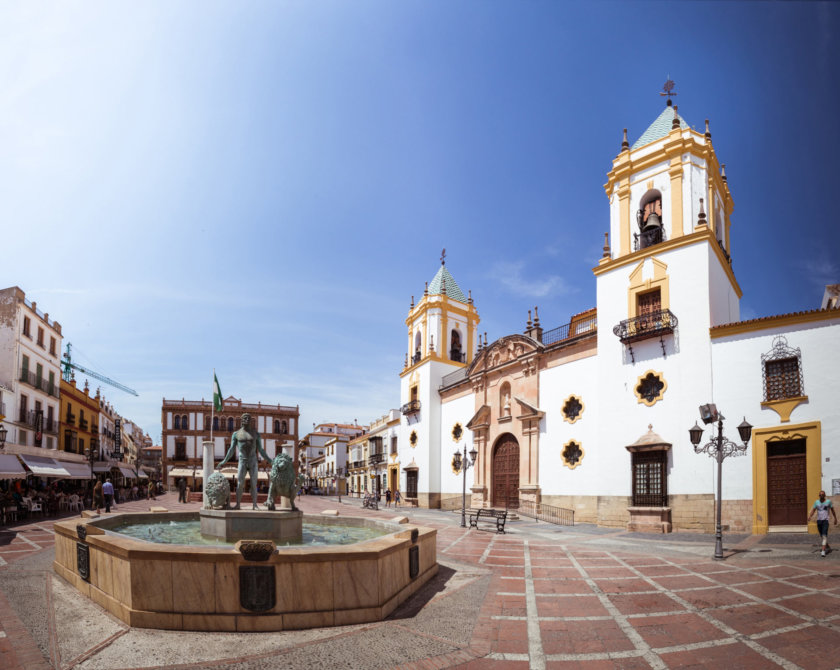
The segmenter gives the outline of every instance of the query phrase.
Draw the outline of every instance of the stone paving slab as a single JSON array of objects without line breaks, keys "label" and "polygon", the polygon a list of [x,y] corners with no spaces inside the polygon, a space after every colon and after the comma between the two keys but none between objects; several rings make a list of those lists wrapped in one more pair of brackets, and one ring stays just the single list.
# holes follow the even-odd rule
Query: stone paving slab
[{"label": "stone paving slab", "polygon": [[[459,528],[459,515],[439,511],[399,508],[409,521],[438,528],[439,575],[383,622],[356,626],[257,634],[196,633],[131,629],[88,600],[52,573],[53,545],[52,519],[38,519],[0,530],[0,669],[127,668],[319,668],[570,668],[595,670],[602,668],[835,668],[840,666],[840,559],[837,553],[820,559],[813,536],[725,536],[726,561],[712,561],[713,536],[632,534],[619,530],[581,526],[560,528],[525,520],[507,523],[507,535]],[[299,504],[309,514],[337,508],[339,514],[390,519],[395,510],[363,511],[358,502],[304,496]],[[198,503],[178,504],[169,493],[155,502],[168,509],[198,509]],[[146,511],[148,500],[120,504],[120,511]]]}]

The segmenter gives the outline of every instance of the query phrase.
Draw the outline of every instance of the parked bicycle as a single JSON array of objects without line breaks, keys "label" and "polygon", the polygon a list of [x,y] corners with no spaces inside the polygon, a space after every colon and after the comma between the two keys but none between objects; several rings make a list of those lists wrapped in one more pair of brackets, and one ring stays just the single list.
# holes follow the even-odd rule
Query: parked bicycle
[{"label": "parked bicycle", "polygon": [[371,509],[378,510],[379,504],[378,496],[371,494],[365,494],[363,501],[363,508],[367,508]]}]

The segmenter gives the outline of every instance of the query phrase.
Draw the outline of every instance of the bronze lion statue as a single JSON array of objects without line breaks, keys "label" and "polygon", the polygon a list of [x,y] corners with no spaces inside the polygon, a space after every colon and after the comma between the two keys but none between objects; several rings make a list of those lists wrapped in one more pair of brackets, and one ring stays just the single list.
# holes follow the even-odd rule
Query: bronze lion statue
[{"label": "bronze lion statue", "polygon": [[295,501],[297,476],[294,470],[293,459],[287,454],[280,452],[272,461],[269,477],[270,482],[266,505],[269,510],[275,510],[275,501],[278,496],[286,497],[289,501],[292,510],[296,511]]}]

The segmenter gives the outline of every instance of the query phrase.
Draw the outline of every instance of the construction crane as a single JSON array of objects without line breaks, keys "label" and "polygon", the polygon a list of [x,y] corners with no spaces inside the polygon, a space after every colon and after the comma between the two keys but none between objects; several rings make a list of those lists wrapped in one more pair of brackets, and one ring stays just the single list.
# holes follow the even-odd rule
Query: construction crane
[{"label": "construction crane", "polygon": [[71,368],[79,371],[84,374],[114,387],[132,395],[139,396],[136,391],[101,374],[87,369],[71,361],[71,343],[67,342],[66,349],[61,363],[62,369],[62,375],[65,381],[70,381],[73,376]]}]

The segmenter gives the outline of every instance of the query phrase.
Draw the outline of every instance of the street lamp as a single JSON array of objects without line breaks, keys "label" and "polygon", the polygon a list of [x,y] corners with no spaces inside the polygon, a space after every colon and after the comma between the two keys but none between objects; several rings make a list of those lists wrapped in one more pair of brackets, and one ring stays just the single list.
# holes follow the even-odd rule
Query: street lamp
[{"label": "street lamp", "polygon": [[745,454],[751,435],[752,425],[747,422],[745,418],[737,428],[743,444],[737,444],[723,436],[723,422],[724,416],[718,412],[715,404],[708,404],[700,407],[700,415],[705,424],[710,424],[717,421],[718,427],[718,435],[701,447],[699,446],[702,438],[703,429],[696,423],[689,431],[690,439],[696,453],[706,453],[717,460],[716,528],[716,537],[714,559],[723,560],[721,513],[722,499],[722,462],[728,456],[737,456]]},{"label": "street lamp", "polygon": [[460,450],[455,450],[453,458],[453,465],[457,470],[462,470],[463,480],[462,496],[461,527],[466,528],[465,512],[466,508],[466,473],[469,468],[474,465],[478,453],[474,446],[469,452],[469,461],[467,457],[466,443],[463,450],[463,459]]}]

